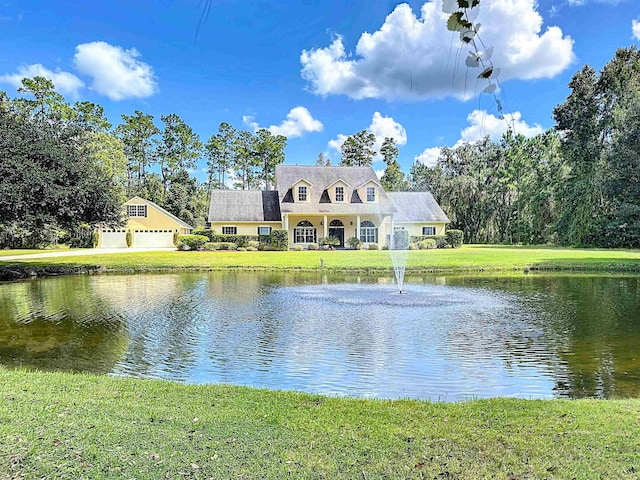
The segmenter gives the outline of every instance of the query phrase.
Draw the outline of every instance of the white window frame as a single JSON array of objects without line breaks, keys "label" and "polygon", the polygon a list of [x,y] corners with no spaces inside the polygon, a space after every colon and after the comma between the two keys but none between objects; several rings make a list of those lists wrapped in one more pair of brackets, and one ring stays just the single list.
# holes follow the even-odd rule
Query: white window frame
[{"label": "white window frame", "polygon": [[366,187],[366,194],[367,202],[375,202],[376,192],[376,191],[375,187]]},{"label": "white window frame", "polygon": [[335,191],[335,198],[336,202],[344,202],[344,187],[340,186],[336,186]]},{"label": "white window frame", "polygon": [[306,202],[308,197],[308,195],[307,186],[301,185],[299,186],[298,187],[298,201],[301,202]]},{"label": "white window frame", "polygon": [[[436,227],[434,226],[423,226],[422,229],[422,235],[436,235]],[[426,233],[425,230],[426,230],[429,229],[434,233]]]},{"label": "white window frame", "polygon": [[378,237],[378,230],[375,226],[371,226],[374,222],[367,221],[363,221],[360,225],[360,240],[364,243],[377,243]]},{"label": "white window frame", "polygon": [[[270,235],[272,230],[272,227],[268,226],[258,226],[257,229],[258,235]],[[261,233],[262,228],[267,230],[267,233]]]},{"label": "white window frame", "polygon": [[225,235],[237,235],[237,226],[223,226],[222,229],[222,234]]},{"label": "white window frame", "polygon": [[[316,243],[317,239],[317,231],[315,227],[307,220],[303,220],[298,223],[299,226],[294,227],[294,243],[301,243],[305,244],[312,243]],[[301,226],[300,224],[305,224]]]},{"label": "white window frame", "polygon": [[147,216],[147,205],[141,204],[130,204],[128,205],[127,206],[127,211],[128,217],[142,217],[146,218]]}]

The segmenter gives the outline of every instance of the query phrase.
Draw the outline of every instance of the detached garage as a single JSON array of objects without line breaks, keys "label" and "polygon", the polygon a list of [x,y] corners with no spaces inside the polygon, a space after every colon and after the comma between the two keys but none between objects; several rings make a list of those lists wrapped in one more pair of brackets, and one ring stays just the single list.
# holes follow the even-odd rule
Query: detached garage
[{"label": "detached garage", "polygon": [[125,228],[117,229],[101,229],[98,248],[127,248],[127,232],[131,233],[132,248],[174,248],[174,234],[191,234],[193,227],[151,201],[138,197],[134,197],[126,202],[124,206],[127,217],[127,223]]}]

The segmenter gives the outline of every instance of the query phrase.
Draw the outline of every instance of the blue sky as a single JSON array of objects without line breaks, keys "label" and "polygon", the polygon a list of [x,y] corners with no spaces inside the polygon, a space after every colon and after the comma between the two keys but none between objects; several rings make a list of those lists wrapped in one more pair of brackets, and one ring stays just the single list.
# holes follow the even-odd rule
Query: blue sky
[{"label": "blue sky", "polygon": [[[240,129],[268,128],[289,137],[286,153],[287,164],[313,164],[321,151],[338,163],[340,140],[360,130],[369,129],[379,137],[394,136],[400,143],[400,162],[406,173],[415,160],[432,162],[440,147],[490,134],[497,138],[506,127],[491,96],[479,93],[486,85],[475,79],[479,70],[465,67],[466,48],[461,48],[457,35],[447,31],[441,0],[397,2],[383,1],[263,1],[213,0],[205,17],[206,0],[120,0],[91,2],[48,0],[0,0],[0,88],[14,97],[20,76],[48,75],[69,101],[87,100],[102,104],[112,124],[119,124],[121,114],[132,114],[135,109],[154,115],[159,127],[162,114],[177,113],[205,140],[225,121]],[[529,136],[553,126],[552,108],[567,98],[569,78],[586,63],[599,70],[614,54],[616,49],[640,43],[640,6],[636,0],[482,0],[477,18],[483,43],[494,48],[492,63],[501,69],[498,97],[519,131]],[[376,162],[373,168],[382,169],[384,164]]]}]

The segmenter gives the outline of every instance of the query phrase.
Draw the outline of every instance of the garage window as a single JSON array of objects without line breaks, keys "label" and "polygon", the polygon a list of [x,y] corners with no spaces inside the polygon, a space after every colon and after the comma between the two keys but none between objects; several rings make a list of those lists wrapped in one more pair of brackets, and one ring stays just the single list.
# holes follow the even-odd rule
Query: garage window
[{"label": "garage window", "polygon": [[128,205],[128,216],[131,217],[147,217],[147,205]]}]

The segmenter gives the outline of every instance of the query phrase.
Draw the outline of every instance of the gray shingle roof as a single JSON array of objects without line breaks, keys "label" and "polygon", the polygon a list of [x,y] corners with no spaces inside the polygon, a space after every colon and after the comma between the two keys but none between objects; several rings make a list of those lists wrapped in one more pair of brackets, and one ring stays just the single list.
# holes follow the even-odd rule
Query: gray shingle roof
[{"label": "gray shingle roof", "polygon": [[214,190],[211,194],[211,199],[208,219],[209,222],[232,221],[247,221],[264,222],[281,221],[278,191],[227,190]]},{"label": "gray shingle roof", "polygon": [[397,211],[394,215],[394,222],[451,222],[435,200],[431,193],[427,192],[388,192],[387,195],[391,203],[393,204]]},{"label": "gray shingle roof", "polygon": [[[371,180],[379,185],[379,181],[372,167],[341,167],[278,165],[275,172],[276,186],[281,204],[282,213],[301,213],[390,214],[395,212],[395,208],[391,204],[383,188],[379,188],[378,203],[320,203],[321,196],[326,188],[341,180],[350,187],[346,188],[345,198],[352,199],[353,195],[353,186],[361,186]],[[309,188],[309,202],[282,202],[289,189],[301,179],[305,180],[313,186]]]}]

